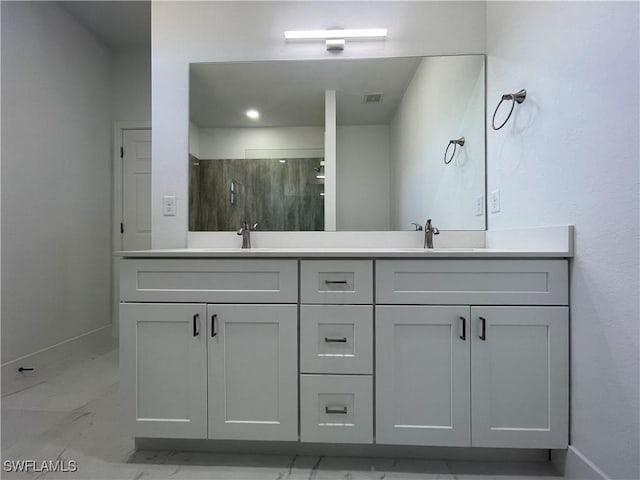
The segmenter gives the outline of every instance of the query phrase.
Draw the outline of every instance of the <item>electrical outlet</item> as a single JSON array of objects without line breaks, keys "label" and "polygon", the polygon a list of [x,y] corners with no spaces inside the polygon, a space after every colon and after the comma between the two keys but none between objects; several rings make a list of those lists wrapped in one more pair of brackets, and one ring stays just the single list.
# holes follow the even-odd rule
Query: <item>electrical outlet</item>
[{"label": "electrical outlet", "polygon": [[500,190],[495,190],[491,192],[489,200],[491,213],[496,213],[500,212]]},{"label": "electrical outlet", "polygon": [[176,216],[176,209],[177,211],[176,202],[176,196],[163,196],[163,216]]},{"label": "electrical outlet", "polygon": [[474,211],[476,216],[482,216],[484,212],[484,196],[482,195],[477,197],[476,197],[474,205]]}]

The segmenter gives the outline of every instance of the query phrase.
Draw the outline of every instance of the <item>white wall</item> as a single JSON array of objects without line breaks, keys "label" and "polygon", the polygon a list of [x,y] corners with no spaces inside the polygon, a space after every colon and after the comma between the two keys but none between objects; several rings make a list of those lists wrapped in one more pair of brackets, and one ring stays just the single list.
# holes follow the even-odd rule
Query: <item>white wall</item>
[{"label": "white wall", "polygon": [[[423,59],[406,91],[391,124],[392,202],[393,230],[408,229],[413,221],[424,225],[426,218],[432,218],[434,225],[441,229],[452,230],[485,229],[485,217],[475,215],[475,199],[484,194],[485,180],[484,83],[484,56],[458,56],[454,57],[433,57]],[[443,157],[449,140],[465,137],[465,145],[457,149],[454,159],[448,165],[444,164]],[[452,146],[447,155],[453,153]]]},{"label": "white wall", "polygon": [[611,478],[640,479],[638,463],[639,441],[639,303],[639,220],[638,215],[639,153],[639,4],[634,2],[487,2],[488,102],[489,121],[501,94],[526,87],[529,96],[516,110],[514,119],[502,130],[495,132],[488,127],[488,190],[501,189],[501,213],[489,215],[489,229],[569,223],[575,225],[575,256],[571,270],[571,444]]},{"label": "white wall", "polygon": [[273,155],[280,158],[312,155],[314,156],[321,155],[324,147],[323,134],[323,127],[274,127],[272,128],[201,128],[191,134],[191,140],[198,145],[199,159],[264,158]]},{"label": "white wall", "polygon": [[390,211],[389,157],[390,153],[389,138],[389,125],[371,125],[369,126],[337,126],[336,161],[337,230],[355,231],[360,230],[389,230],[391,226]]},{"label": "white wall", "polygon": [[[188,222],[188,171],[185,157],[188,151],[188,78],[190,62],[210,62],[326,58],[332,57],[321,43],[285,43],[282,32],[291,29],[324,28],[336,25],[344,25],[352,28],[382,26],[390,29],[387,41],[351,42],[340,57],[373,57],[473,53],[484,53],[485,37],[485,7],[483,2],[309,2],[167,2],[152,3],[153,169],[153,248],[182,247],[186,245]],[[161,196],[177,195],[177,217],[165,217],[160,214]]]},{"label": "white wall", "polygon": [[200,128],[191,121],[189,124],[189,153],[200,159]]},{"label": "white wall", "polygon": [[120,50],[113,52],[113,121],[151,121],[151,48],[139,49]]},{"label": "white wall", "polygon": [[109,324],[111,312],[110,298],[111,238],[111,76],[109,51],[54,2],[2,2],[2,258],[2,359],[4,363]]}]

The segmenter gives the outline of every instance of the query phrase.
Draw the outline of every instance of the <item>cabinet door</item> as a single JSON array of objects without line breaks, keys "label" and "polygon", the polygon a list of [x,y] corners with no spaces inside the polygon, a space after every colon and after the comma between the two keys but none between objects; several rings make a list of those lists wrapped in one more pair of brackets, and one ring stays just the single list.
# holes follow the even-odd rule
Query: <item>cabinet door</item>
[{"label": "cabinet door", "polygon": [[135,437],[206,438],[207,428],[206,397],[206,345],[205,306],[196,304],[147,304],[121,303],[120,308],[120,369],[121,386],[126,417]]},{"label": "cabinet door", "polygon": [[376,441],[380,444],[400,444],[446,446],[470,446],[470,376],[469,307],[459,306],[378,306],[376,312]]},{"label": "cabinet door", "polygon": [[472,307],[472,314],[472,427],[472,445],[486,447],[554,448],[567,448],[568,439],[568,307]]},{"label": "cabinet door", "polygon": [[208,437],[214,439],[277,440],[298,441],[298,410],[297,305],[235,305],[207,305],[208,316],[209,426]]}]

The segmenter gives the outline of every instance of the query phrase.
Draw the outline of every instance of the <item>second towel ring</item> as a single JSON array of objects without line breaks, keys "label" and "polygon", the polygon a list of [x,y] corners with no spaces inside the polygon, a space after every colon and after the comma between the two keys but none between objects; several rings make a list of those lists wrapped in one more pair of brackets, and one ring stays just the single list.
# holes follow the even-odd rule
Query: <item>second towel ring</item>
[{"label": "second towel ring", "polygon": [[[526,91],[527,90],[523,89],[518,92],[503,95],[494,112],[492,120],[492,126],[493,130],[500,130],[507,122],[510,118],[513,112],[516,103],[520,104],[523,103],[526,97]],[[512,101],[511,107],[509,113],[503,122],[500,126],[496,127],[495,122],[495,118],[498,111],[502,103],[508,100]]]},{"label": "second towel ring", "polygon": [[[444,155],[444,162],[446,165],[450,163],[452,163],[451,162],[455,156],[456,151],[458,145],[462,147],[465,143],[465,137],[462,137],[456,140],[450,140],[449,143],[446,148]],[[454,145],[454,149],[452,154],[450,158],[447,160],[447,154],[449,150],[449,149],[452,144]]]}]

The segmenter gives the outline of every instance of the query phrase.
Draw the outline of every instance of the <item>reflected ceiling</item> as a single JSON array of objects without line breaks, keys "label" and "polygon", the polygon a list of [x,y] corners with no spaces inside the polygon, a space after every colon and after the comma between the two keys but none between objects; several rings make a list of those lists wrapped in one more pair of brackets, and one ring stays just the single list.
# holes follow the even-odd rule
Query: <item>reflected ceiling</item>
[{"label": "reflected ceiling", "polygon": [[[190,79],[190,118],[199,128],[253,127],[258,126],[246,117],[245,111],[253,107],[260,112],[260,127],[310,126],[324,126],[324,90],[335,89],[337,93],[337,125],[368,125],[389,124],[420,61],[420,57],[401,58],[349,60],[336,59],[308,62],[301,61],[217,64],[192,64]],[[364,103],[363,96],[372,93],[383,93],[381,103]],[[299,79],[291,84],[291,78]]]}]

